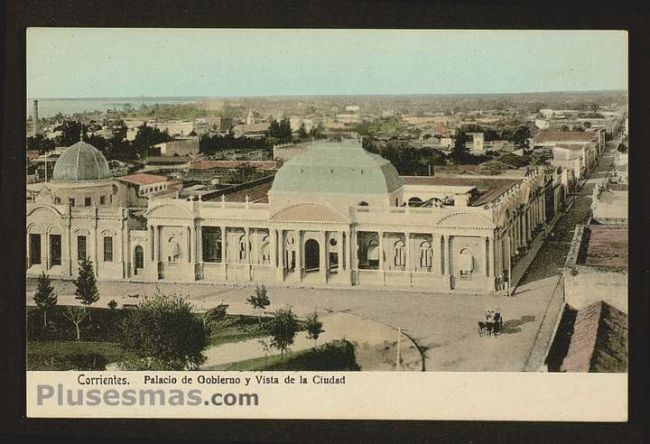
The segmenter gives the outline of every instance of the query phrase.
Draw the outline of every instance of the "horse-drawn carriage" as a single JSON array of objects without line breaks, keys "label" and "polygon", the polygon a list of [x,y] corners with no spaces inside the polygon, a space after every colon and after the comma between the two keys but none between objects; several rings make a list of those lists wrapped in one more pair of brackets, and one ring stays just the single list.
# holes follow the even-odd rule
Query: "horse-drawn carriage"
[{"label": "horse-drawn carriage", "polygon": [[503,329],[503,320],[499,308],[495,309],[489,309],[485,310],[485,321],[478,321],[478,332],[479,336],[488,335],[497,335],[501,333]]}]

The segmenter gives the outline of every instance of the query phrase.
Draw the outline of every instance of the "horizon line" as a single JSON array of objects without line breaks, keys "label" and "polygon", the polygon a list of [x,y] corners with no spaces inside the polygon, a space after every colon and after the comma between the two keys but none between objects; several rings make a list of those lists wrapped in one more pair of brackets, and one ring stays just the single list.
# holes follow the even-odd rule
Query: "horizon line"
[{"label": "horizon line", "polygon": [[167,95],[153,96],[144,95],[122,96],[68,97],[26,97],[26,100],[100,100],[135,99],[242,99],[289,98],[312,97],[399,97],[410,96],[414,97],[419,96],[506,96],[532,94],[601,93],[629,93],[628,89],[594,89],[590,90],[564,90],[542,91],[500,92],[478,92],[460,93],[456,92],[442,93],[371,93],[345,94],[295,94],[273,95],[240,95],[236,96],[188,95]]}]

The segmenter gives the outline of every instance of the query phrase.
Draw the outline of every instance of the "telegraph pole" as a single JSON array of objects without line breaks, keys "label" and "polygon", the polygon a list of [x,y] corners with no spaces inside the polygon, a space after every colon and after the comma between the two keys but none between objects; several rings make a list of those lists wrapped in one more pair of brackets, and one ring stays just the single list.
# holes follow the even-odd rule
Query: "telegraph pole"
[{"label": "telegraph pole", "polygon": [[400,371],[401,369],[401,327],[398,327],[397,351],[397,358],[396,367],[397,371]]}]

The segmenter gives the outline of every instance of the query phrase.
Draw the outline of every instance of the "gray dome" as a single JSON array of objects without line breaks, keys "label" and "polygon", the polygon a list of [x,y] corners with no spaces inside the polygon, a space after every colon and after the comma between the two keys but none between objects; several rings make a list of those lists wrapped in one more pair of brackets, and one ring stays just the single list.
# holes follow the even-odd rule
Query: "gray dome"
[{"label": "gray dome", "polygon": [[393,192],[402,186],[403,182],[394,166],[387,160],[378,155],[365,151],[359,140],[346,140],[339,142],[316,142],[303,154],[289,159],[276,173],[271,191],[280,192],[324,193],[345,194],[384,194]]},{"label": "gray dome", "polygon": [[98,149],[87,143],[81,141],[67,148],[57,161],[54,167],[52,180],[60,182],[89,181],[107,179],[111,177],[109,166],[104,156]]}]

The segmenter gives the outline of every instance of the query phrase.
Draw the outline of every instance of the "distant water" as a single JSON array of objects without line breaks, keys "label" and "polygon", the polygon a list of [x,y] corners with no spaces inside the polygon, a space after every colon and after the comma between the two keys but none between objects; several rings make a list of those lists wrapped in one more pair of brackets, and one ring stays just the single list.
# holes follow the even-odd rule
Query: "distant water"
[{"label": "distant water", "polygon": [[[67,115],[85,112],[115,110],[123,110],[125,105],[129,103],[132,108],[136,109],[145,104],[151,106],[157,104],[169,104],[192,103],[203,100],[202,98],[192,97],[176,97],[170,98],[129,97],[125,98],[105,98],[83,99],[38,99],[38,111],[39,117],[51,117],[60,112]],[[33,99],[27,99],[27,116],[31,116],[33,111]]]}]

